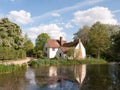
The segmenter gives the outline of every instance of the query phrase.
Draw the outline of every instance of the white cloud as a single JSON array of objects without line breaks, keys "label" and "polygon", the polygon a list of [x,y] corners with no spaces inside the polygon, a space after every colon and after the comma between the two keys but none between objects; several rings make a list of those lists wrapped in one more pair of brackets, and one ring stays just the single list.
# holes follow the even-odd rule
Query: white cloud
[{"label": "white cloud", "polygon": [[58,13],[52,13],[52,16],[56,17],[60,17],[60,14]]},{"label": "white cloud", "polygon": [[56,39],[57,39],[61,36],[65,39],[66,34],[61,30],[64,29],[55,24],[49,24],[47,25],[42,25],[35,27],[30,28],[29,30],[30,30],[28,34],[31,39],[34,40],[36,39],[39,34],[43,33],[47,33],[51,38]]},{"label": "white cloud", "polygon": [[19,10],[21,11],[13,11],[9,12],[8,18],[12,19],[10,20],[17,22],[15,23],[26,24],[32,22],[31,14],[30,13],[23,10]]},{"label": "white cloud", "polygon": [[72,28],[73,27],[71,23],[67,23],[65,26],[66,29]]},{"label": "white cloud", "polygon": [[78,25],[91,25],[96,22],[99,21],[102,23],[107,24],[117,24],[118,23],[116,19],[115,19],[113,14],[112,13],[108,8],[102,7],[93,7],[95,8],[91,8],[87,10],[82,11],[78,11],[74,13],[74,17],[73,21]]}]

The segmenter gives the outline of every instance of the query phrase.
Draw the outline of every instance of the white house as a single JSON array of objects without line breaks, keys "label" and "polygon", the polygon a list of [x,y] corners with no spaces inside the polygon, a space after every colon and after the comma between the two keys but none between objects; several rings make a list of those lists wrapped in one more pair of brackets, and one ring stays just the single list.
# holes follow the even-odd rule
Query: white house
[{"label": "white house", "polygon": [[74,57],[78,59],[84,59],[86,56],[86,51],[81,41],[80,42],[80,38],[78,41],[74,42],[70,42],[68,43],[61,38],[63,37],[60,37],[60,40],[50,39],[49,38],[45,44],[44,49],[44,53],[46,57],[50,58],[54,58],[55,56],[63,58],[66,58],[68,56],[66,54],[70,47],[74,47],[75,48],[74,53]]}]

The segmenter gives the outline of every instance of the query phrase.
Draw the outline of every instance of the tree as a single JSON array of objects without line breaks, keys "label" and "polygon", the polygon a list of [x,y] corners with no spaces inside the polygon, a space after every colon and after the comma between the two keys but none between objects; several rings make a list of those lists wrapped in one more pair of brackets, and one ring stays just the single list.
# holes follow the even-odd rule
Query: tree
[{"label": "tree", "polygon": [[103,52],[107,50],[109,47],[110,43],[109,39],[110,41],[109,35],[106,29],[106,26],[105,25],[100,23],[101,22],[96,22],[91,28],[89,34],[89,41],[90,39],[89,43],[89,47],[92,55],[94,55],[98,58],[100,58],[101,52]]},{"label": "tree", "polygon": [[82,27],[84,28],[80,28],[78,32],[74,34],[74,40],[82,39],[81,40],[84,45],[86,45],[88,43],[89,39],[89,35],[90,27],[86,25],[84,26]]},{"label": "tree", "polygon": [[23,50],[24,49],[26,52],[27,57],[28,56],[32,56],[33,53],[32,52],[34,48],[34,46],[32,42],[30,41],[32,40],[27,40],[24,44]]},{"label": "tree", "polygon": [[75,48],[74,47],[70,47],[67,52],[66,54],[68,58],[72,58],[73,60],[74,56],[74,52]]},{"label": "tree", "polygon": [[[37,52],[35,52],[39,58],[40,57],[43,56],[43,50],[45,43],[47,40],[48,39],[51,37],[46,33],[42,33],[40,34],[39,34],[36,40],[35,47],[35,51]],[[39,56],[39,54],[40,54],[40,55]]]},{"label": "tree", "polygon": [[120,59],[120,31],[117,32],[117,33],[112,36],[112,49],[114,54],[116,58],[116,60],[120,61],[117,59]]},{"label": "tree", "polygon": [[9,60],[13,59],[16,60],[18,58],[25,58],[26,56],[25,51],[22,49],[24,44],[24,38],[22,36],[22,31],[18,25],[8,20],[8,18],[4,18],[0,20],[0,60]]},{"label": "tree", "polygon": [[73,37],[74,41],[75,41],[79,39],[81,39],[82,42],[86,49],[88,55],[89,53],[89,46],[88,48],[89,40],[89,35],[90,27],[86,25],[84,26],[83,27],[79,29],[79,31],[74,34],[74,39]]},{"label": "tree", "polygon": [[18,25],[14,23],[9,21],[8,18],[4,18],[0,20],[0,46],[11,47],[16,48],[14,49],[18,49],[22,48],[24,43],[23,42],[24,39],[23,38],[21,34],[22,34],[22,31]]}]

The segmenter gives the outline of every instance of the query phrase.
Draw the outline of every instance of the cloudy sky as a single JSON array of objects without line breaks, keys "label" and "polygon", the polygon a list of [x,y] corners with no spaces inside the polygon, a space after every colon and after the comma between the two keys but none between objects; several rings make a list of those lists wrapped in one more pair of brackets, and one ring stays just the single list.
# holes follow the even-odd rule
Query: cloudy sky
[{"label": "cloudy sky", "polygon": [[57,39],[61,36],[63,36],[65,40],[71,41],[73,37],[73,34],[79,30],[83,25],[91,25],[97,21],[99,21],[106,24],[120,24],[120,0],[0,0],[0,18],[7,17],[12,21],[16,23],[20,26],[23,31],[23,33],[27,33],[31,40],[34,42],[38,34],[43,33],[48,33],[51,37],[52,38]]}]

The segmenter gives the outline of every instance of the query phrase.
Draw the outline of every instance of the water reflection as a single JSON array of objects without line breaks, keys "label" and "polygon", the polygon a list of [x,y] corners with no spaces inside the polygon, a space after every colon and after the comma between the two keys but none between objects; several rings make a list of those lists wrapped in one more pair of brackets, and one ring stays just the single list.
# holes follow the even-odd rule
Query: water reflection
[{"label": "water reflection", "polygon": [[86,74],[86,65],[85,64],[83,65],[75,66],[74,71],[75,77],[76,79],[80,85],[81,86],[85,78]]},{"label": "water reflection", "polygon": [[35,85],[36,85],[35,78],[35,74],[33,69],[28,68],[25,74],[27,80],[29,80],[29,83]]},{"label": "water reflection", "polygon": [[61,66],[42,66],[39,68],[34,68],[36,69],[30,68],[28,68],[25,73],[25,71],[20,71],[16,73],[5,74],[1,74],[0,77],[0,90],[119,90],[120,86],[120,65],[116,64],[106,64],[102,65],[96,64],[94,65],[85,65]]},{"label": "water reflection", "polygon": [[53,66],[50,66],[49,69],[49,73],[48,86],[50,88],[56,88],[58,86],[57,79],[57,67]]},{"label": "water reflection", "polygon": [[25,74],[26,79],[28,83],[26,85],[25,90],[34,90],[38,89],[38,86],[36,85],[35,74],[34,70],[30,68],[28,68]]},{"label": "water reflection", "polygon": [[26,84],[24,76],[24,71],[18,71],[16,74],[16,72],[5,74],[0,74],[0,90],[24,90],[24,87]]}]

